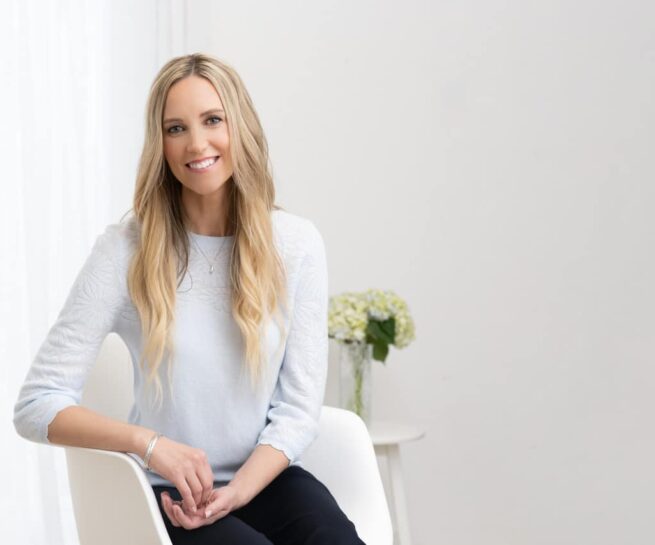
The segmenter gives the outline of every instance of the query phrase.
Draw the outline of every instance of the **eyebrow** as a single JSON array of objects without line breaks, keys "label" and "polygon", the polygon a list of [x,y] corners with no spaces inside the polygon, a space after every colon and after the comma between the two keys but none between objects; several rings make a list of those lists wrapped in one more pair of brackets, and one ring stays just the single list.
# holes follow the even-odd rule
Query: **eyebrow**
[{"label": "eyebrow", "polygon": [[[216,109],[211,109],[201,113],[199,116],[200,117],[213,113],[225,113],[224,110],[215,108]],[[183,120],[179,118],[168,118],[163,121],[164,124],[171,122],[182,122]]]}]

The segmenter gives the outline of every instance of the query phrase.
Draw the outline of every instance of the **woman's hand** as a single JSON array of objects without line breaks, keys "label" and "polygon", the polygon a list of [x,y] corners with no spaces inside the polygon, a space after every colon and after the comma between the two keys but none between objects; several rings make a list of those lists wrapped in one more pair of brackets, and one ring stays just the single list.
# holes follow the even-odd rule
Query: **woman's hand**
[{"label": "woman's hand", "polygon": [[195,515],[196,509],[205,505],[213,491],[214,477],[212,469],[204,451],[172,440],[162,435],[157,441],[151,455],[149,464],[153,471],[169,481],[176,487],[182,497],[186,515]]},{"label": "woman's hand", "polygon": [[182,527],[189,530],[197,528],[201,526],[210,525],[239,507],[239,501],[236,489],[232,485],[227,485],[212,490],[209,496],[208,502],[204,509],[200,509],[195,513],[187,514],[183,508],[184,500],[180,501],[174,501],[166,491],[162,492],[161,497],[162,506],[165,512],[174,526],[178,527]]}]

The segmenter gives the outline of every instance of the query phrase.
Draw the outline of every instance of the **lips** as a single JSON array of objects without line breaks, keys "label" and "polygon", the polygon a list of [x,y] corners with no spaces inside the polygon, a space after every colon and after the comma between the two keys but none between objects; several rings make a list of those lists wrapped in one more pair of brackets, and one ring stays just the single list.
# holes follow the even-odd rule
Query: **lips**
[{"label": "lips", "polygon": [[211,156],[186,163],[186,166],[192,170],[200,171],[205,170],[213,166],[220,158],[220,156]]}]

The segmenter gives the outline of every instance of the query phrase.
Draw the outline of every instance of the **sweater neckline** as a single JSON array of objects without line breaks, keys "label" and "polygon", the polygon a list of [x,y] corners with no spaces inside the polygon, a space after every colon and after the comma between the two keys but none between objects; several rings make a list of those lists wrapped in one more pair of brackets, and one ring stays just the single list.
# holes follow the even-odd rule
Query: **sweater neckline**
[{"label": "sweater neckline", "polygon": [[235,235],[218,236],[204,235],[200,234],[187,230],[188,235],[193,238],[197,240],[216,241],[233,239]]}]

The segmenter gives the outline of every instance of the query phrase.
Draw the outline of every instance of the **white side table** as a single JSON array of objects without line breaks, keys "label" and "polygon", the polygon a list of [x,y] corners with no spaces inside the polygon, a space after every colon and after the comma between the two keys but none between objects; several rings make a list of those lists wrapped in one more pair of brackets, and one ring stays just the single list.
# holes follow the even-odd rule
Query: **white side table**
[{"label": "white side table", "polygon": [[388,470],[389,484],[388,499],[397,531],[398,538],[397,545],[411,545],[411,540],[400,458],[399,443],[420,439],[425,435],[425,431],[416,425],[406,422],[391,420],[378,420],[370,422],[368,429],[377,455],[385,458]]}]

